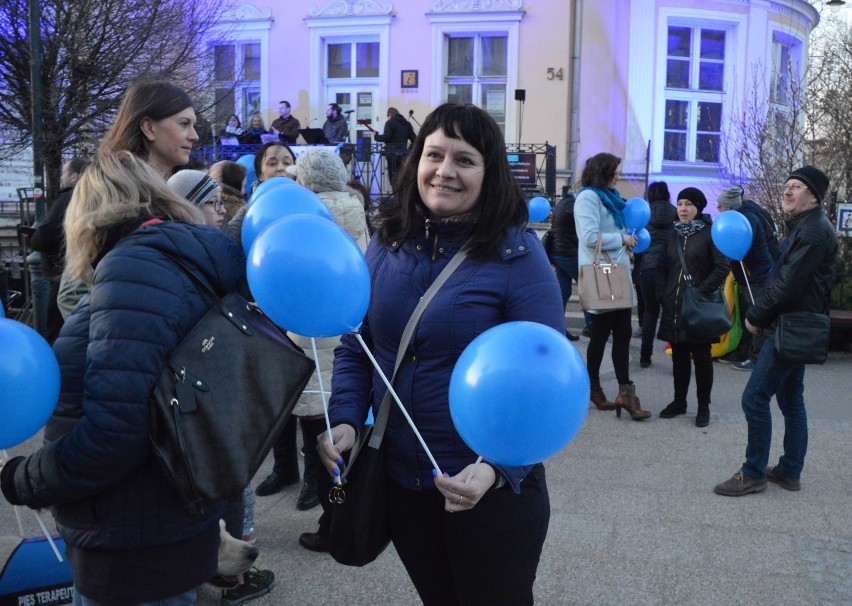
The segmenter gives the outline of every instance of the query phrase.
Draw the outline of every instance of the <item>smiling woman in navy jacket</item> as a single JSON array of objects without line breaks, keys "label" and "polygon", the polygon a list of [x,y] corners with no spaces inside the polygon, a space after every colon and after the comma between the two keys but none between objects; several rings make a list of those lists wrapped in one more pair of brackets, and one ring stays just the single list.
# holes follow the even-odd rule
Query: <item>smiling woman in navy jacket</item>
[{"label": "smiling woman in navy jacket", "polygon": [[[549,520],[549,503],[543,465],[511,468],[483,462],[468,485],[464,483],[477,458],[453,427],[448,404],[448,385],[455,362],[468,344],[485,330],[505,322],[523,320],[541,322],[564,334],[564,318],[558,284],[538,238],[526,225],[528,218],[526,200],[510,173],[501,129],[487,113],[472,105],[443,104],[425,119],[413,148],[399,174],[399,205],[385,210],[382,224],[366,252],[372,280],[371,300],[361,333],[387,376],[391,376],[404,325],[421,297],[464,242],[470,242],[471,254],[452,275],[425,310],[398,371],[394,386],[446,477],[433,478],[433,467],[396,405],[391,408],[386,437],[389,479],[389,524],[392,541],[425,605],[484,604],[533,604],[532,588]],[[335,353],[330,414],[334,444],[320,438],[327,469],[336,472],[338,453],[351,449],[370,406],[381,402],[386,390],[354,336],[346,335]]]}]

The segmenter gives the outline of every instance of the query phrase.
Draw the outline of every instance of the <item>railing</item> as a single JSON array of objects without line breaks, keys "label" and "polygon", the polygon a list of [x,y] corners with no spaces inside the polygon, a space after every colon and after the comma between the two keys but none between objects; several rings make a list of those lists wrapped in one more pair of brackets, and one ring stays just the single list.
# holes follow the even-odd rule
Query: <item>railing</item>
[{"label": "railing", "polygon": [[[506,152],[512,166],[513,173],[528,197],[543,195],[553,200],[556,196],[556,149],[553,145],[545,144],[514,144],[506,146]],[[392,190],[388,171],[388,161],[394,162],[396,157],[403,158],[408,152],[404,150],[390,150],[380,143],[371,143],[361,140],[341,150],[345,154],[348,150],[352,155],[351,170],[354,178],[360,182],[370,193],[373,200],[381,200],[390,195]],[[245,155],[253,155],[260,149],[261,145],[224,146],[219,144],[200,146],[193,154],[193,159],[199,164],[207,167],[220,160],[236,160]],[[291,145],[291,148],[297,156],[309,146]],[[340,146],[328,146],[336,149]]]}]

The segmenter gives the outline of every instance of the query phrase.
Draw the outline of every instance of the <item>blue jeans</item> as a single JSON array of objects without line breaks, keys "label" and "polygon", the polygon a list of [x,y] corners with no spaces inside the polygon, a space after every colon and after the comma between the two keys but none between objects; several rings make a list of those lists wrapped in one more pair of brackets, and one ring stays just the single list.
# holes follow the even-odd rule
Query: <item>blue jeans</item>
[{"label": "blue jeans", "polygon": [[[148,602],[141,602],[134,606],[190,606],[195,603],[197,593],[197,589],[191,589],[185,593],[167,598]],[[109,604],[92,600],[81,595],[78,591],[74,591],[73,606],[109,606]]]},{"label": "blue jeans", "polygon": [[785,429],[783,443],[784,454],[779,461],[776,471],[781,475],[796,479],[800,478],[808,443],[807,415],[804,404],[804,365],[790,365],[775,359],[773,341],[767,340],[762,347],[742,397],[742,406],[748,425],[748,442],[746,450],[746,460],[742,467],[743,473],[751,478],[760,479],[765,477],[771,444],[772,424],[770,409],[771,397],[775,396],[785,421]]}]

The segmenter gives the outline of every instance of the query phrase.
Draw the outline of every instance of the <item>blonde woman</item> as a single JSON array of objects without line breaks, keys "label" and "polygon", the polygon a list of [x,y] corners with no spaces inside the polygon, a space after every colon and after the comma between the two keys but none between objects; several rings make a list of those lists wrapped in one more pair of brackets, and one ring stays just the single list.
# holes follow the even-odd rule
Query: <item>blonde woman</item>
[{"label": "blonde woman", "polygon": [[75,605],[142,604],[163,601],[175,606],[194,603],[197,586],[212,578],[217,569],[218,521],[225,507],[211,507],[201,521],[190,516],[152,455],[149,439],[148,399],[172,351],[209,308],[188,277],[167,256],[180,258],[221,294],[242,287],[246,263],[239,248],[221,232],[204,226],[201,212],[171,191],[157,169],[128,151],[100,153],[78,183],[66,216],[67,268],[72,275],[86,279],[90,266],[94,268],[89,298],[84,298],[68,319],[53,348],[61,369],[62,391],[55,411],[45,428],[45,446],[28,457],[13,458],[2,469],[2,493],[10,503],[36,508],[51,507],[59,531],[65,542],[76,590]]}]

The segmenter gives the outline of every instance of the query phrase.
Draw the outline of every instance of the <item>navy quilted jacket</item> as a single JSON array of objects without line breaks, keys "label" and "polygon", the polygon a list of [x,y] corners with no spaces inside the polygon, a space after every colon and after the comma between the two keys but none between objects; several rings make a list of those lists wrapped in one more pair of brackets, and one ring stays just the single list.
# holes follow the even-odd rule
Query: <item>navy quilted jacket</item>
[{"label": "navy quilted jacket", "polygon": [[[449,410],[448,391],[450,376],[460,354],[473,339],[486,330],[501,323],[522,320],[540,322],[564,333],[564,315],[559,287],[539,239],[532,230],[512,227],[494,254],[486,259],[467,258],[440,290],[423,313],[399,372],[394,387],[443,472],[453,476],[477,458],[454,429]],[[384,246],[374,237],[366,252],[372,280],[371,301],[361,334],[390,379],[403,329],[420,298],[466,239],[463,224],[432,222],[437,235],[433,239],[419,238]],[[380,404],[387,390],[353,335],[346,335],[336,350],[329,412],[332,424],[348,423],[358,428],[364,423],[370,403]],[[402,486],[413,490],[433,488],[432,465],[395,403],[390,413],[386,435],[389,476]],[[507,468],[496,466],[516,491],[529,468]]]},{"label": "navy quilted jacket", "polygon": [[56,409],[45,429],[45,447],[25,459],[13,460],[3,474],[3,491],[8,500],[35,508],[51,506],[61,535],[71,547],[79,549],[130,550],[173,544],[196,536],[214,527],[222,510],[214,507],[206,521],[190,519],[153,457],[148,436],[148,397],[165,366],[168,355],[209,308],[189,280],[163,253],[182,258],[222,294],[242,286],[246,265],[240,249],[225,234],[208,227],[167,222],[138,229],[123,238],[97,263],[92,290],[66,322],[53,348],[61,368],[61,395]]}]

